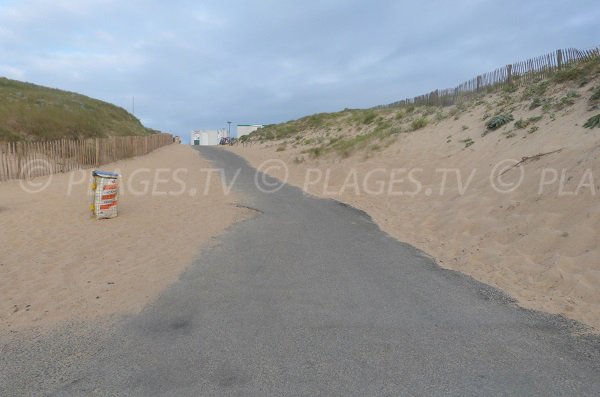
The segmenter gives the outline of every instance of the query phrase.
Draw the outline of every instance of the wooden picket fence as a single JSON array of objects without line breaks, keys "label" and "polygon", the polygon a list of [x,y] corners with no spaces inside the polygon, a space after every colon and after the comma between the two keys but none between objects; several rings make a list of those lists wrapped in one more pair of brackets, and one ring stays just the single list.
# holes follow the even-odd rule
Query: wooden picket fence
[{"label": "wooden picket fence", "polygon": [[479,75],[453,88],[441,89],[419,96],[402,100],[386,105],[377,106],[376,108],[385,108],[411,104],[422,105],[447,106],[457,104],[468,99],[475,94],[482,92],[493,86],[507,84],[519,85],[534,79],[547,78],[553,73],[567,65],[585,61],[596,60],[600,61],[600,47],[595,47],[590,49],[580,50],[572,48],[566,49],[560,49],[550,53],[523,61],[507,65],[485,74]]},{"label": "wooden picket fence", "polygon": [[50,141],[39,141],[27,142],[23,141],[4,143],[0,142],[0,181],[30,178],[75,170],[95,167],[119,160],[147,154],[158,148],[174,143],[172,134],[161,133],[152,135],[98,138],[72,140],[66,139]]}]

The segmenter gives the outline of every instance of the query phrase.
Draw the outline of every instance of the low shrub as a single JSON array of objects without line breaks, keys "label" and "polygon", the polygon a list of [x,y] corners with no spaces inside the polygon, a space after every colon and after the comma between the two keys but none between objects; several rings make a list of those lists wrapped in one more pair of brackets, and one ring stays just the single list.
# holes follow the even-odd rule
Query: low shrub
[{"label": "low shrub", "polygon": [[564,66],[559,70],[554,73],[553,80],[559,83],[570,81],[581,81],[587,77],[591,73],[598,70],[598,64],[597,59],[592,59],[582,62],[575,63],[568,65]]},{"label": "low shrub", "polygon": [[578,79],[582,77],[581,71],[573,66],[567,66],[562,69],[557,71],[553,77],[554,81],[559,83]]},{"label": "low shrub", "polygon": [[522,99],[525,100],[529,99],[543,96],[546,92],[549,85],[549,81],[544,81],[536,84],[532,84],[526,87],[523,92]]},{"label": "low shrub", "polygon": [[487,121],[486,125],[487,129],[492,130],[494,130],[504,125],[505,125],[514,120],[514,118],[512,114],[500,114],[493,117]]},{"label": "low shrub", "polygon": [[600,127],[600,114],[597,114],[597,115],[590,117],[583,126],[584,128],[588,128],[592,129],[593,128]]},{"label": "low shrub", "polygon": [[418,117],[412,121],[411,126],[413,131],[423,128],[428,125],[428,119],[425,117]]},{"label": "low shrub", "polygon": [[514,124],[515,128],[520,129],[526,128],[526,127],[539,121],[542,119],[542,116],[534,116],[536,117],[531,117],[525,120],[521,119],[517,120]]},{"label": "low shrub", "polygon": [[373,122],[377,116],[375,112],[368,112],[364,117],[362,121],[364,125],[365,124],[369,124]]},{"label": "low shrub", "polygon": [[527,127],[528,123],[524,120],[522,118],[518,120],[514,123],[515,128],[519,129],[523,129],[523,128]]},{"label": "low shrub", "polygon": [[532,110],[543,105],[543,103],[542,98],[538,97],[535,97],[532,101],[529,107],[529,110]]}]

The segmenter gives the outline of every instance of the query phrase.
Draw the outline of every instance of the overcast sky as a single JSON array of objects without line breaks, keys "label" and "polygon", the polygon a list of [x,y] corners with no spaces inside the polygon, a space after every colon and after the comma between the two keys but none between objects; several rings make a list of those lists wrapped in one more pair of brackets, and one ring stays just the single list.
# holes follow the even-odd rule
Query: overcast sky
[{"label": "overcast sky", "polygon": [[113,103],[130,111],[135,96],[135,114],[147,126],[187,137],[190,130],[224,128],[229,120],[234,124],[267,124],[285,121],[313,113],[374,106],[425,93],[437,88],[446,88],[502,65],[565,47],[587,48],[600,45],[600,2],[596,0],[534,1],[467,0],[461,1],[356,1],[352,0],[252,1],[24,0],[0,0],[0,76],[77,92]]}]

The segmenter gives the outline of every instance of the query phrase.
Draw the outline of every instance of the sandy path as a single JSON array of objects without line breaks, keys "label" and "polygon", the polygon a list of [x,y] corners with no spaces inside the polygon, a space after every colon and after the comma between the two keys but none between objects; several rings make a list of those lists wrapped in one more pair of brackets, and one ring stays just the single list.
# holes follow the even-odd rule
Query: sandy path
[{"label": "sandy path", "polygon": [[[44,335],[33,343],[9,343],[0,357],[0,395],[89,395],[92,389],[96,395],[171,396],[340,395],[344,396],[415,395],[597,395],[600,388],[599,338],[573,336],[580,328],[550,315],[518,309],[497,291],[454,272],[444,271],[417,251],[386,236],[363,213],[329,200],[320,200],[302,195],[298,190],[287,185],[270,194],[255,184],[255,172],[238,157],[218,148],[200,148],[205,157],[226,172],[228,182],[237,174],[234,190],[239,191],[241,203],[254,207],[261,214],[232,228],[226,235],[227,243],[207,250],[185,271],[185,278],[171,286],[139,315],[131,316],[102,333]],[[89,353],[81,356],[81,344]]]},{"label": "sandy path", "polygon": [[90,218],[88,187],[90,170],[74,172],[35,179],[35,183],[50,183],[41,193],[27,193],[18,181],[0,183],[0,328],[7,329],[47,326],[61,321],[105,317],[116,314],[137,312],[177,278],[204,245],[230,225],[246,215],[246,211],[231,205],[233,196],[225,196],[218,177],[207,181],[207,172],[201,171],[211,166],[194,151],[187,146],[173,145],[158,150],[146,156],[102,166],[102,170],[117,171],[123,175],[118,218],[98,221]]}]

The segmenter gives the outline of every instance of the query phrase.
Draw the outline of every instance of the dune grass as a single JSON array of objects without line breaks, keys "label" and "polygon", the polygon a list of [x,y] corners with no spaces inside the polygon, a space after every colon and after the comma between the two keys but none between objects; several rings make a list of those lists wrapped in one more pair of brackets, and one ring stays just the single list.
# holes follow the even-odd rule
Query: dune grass
[{"label": "dune grass", "polygon": [[78,94],[17,81],[4,78],[0,78],[0,141],[35,140],[49,140],[63,138],[81,138],[115,136],[147,135],[156,132],[143,126],[139,120],[122,108],[108,103]]},{"label": "dune grass", "polygon": [[[536,124],[549,112],[548,121],[554,121],[554,112],[567,109],[574,105],[580,95],[577,90],[592,81],[596,80],[600,74],[600,67],[596,60],[569,65],[547,76],[540,76],[529,81],[508,85],[499,84],[487,87],[484,93],[474,94],[466,100],[448,108],[438,106],[412,103],[366,109],[347,109],[332,113],[320,113],[279,124],[267,126],[249,135],[248,139],[262,141],[285,141],[304,146],[301,152],[314,158],[333,153],[346,157],[360,151],[379,151],[384,149],[396,140],[400,133],[419,133],[431,123],[439,123],[449,119],[456,120],[477,106],[485,106],[486,113],[483,118],[485,130],[481,137],[514,121],[514,130],[506,131],[505,136],[509,138],[515,136],[520,131],[530,135],[541,127]],[[600,99],[600,87],[590,87],[587,99],[593,108]],[[531,111],[538,108],[542,113],[516,120],[511,112],[521,109]],[[587,121],[585,127],[592,128],[598,126],[597,116]],[[471,138],[459,141],[468,147],[475,143]],[[462,125],[462,131],[466,130],[476,125]],[[485,97],[495,95],[494,100]]]}]

